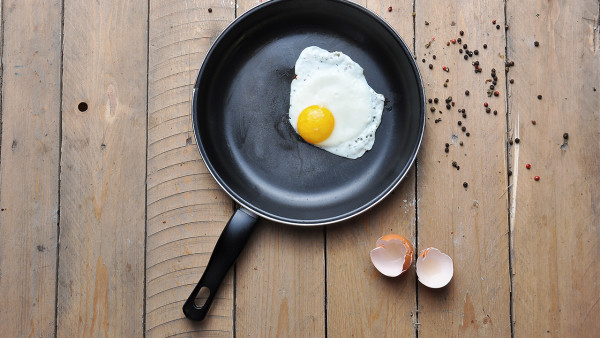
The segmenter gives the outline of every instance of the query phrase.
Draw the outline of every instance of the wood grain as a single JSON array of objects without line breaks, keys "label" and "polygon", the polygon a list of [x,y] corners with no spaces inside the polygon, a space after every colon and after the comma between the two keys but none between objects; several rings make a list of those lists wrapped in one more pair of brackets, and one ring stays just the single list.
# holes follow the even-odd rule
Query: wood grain
[{"label": "wood grain", "polygon": [[[398,278],[389,278],[380,274],[371,263],[369,253],[378,238],[389,233],[395,233],[405,236],[414,244],[416,225],[415,172],[412,168],[397,189],[383,201],[365,214],[338,225],[328,226],[326,238],[327,276],[327,324],[328,336],[335,337],[368,336],[395,337],[413,337],[416,333],[416,296],[414,267]],[[367,8],[381,16],[396,30],[412,50],[414,36],[412,14],[412,3],[403,1],[366,1]],[[391,5],[392,11],[387,10]]]},{"label": "wood grain", "polygon": [[176,335],[233,336],[233,273],[229,274],[220,288],[206,319],[200,323],[192,322],[184,317],[181,308],[202,274],[218,237],[232,213],[232,202],[214,181],[201,160],[192,130],[190,101],[194,82],[205,55],[212,43],[229,22],[234,19],[234,1],[151,0],[150,4],[149,23],[148,126],[147,247],[146,278],[147,282],[146,305],[146,333],[148,337],[162,337]]},{"label": "wood grain", "polygon": [[[595,1],[579,1],[577,5],[561,2],[534,1],[523,3],[507,3],[508,25],[508,57],[516,63],[510,75],[516,79],[511,87],[509,101],[511,134],[519,137],[521,141],[511,153],[513,168],[512,192],[515,198],[511,210],[514,256],[514,332],[516,336],[569,336],[592,337],[600,332],[600,262],[600,215],[598,207],[600,203],[600,100],[599,3]],[[563,133],[568,133],[568,140],[563,140]],[[531,170],[524,168],[527,163],[531,164]],[[541,177],[539,181],[533,181],[536,175]],[[534,41],[539,41],[539,47],[534,46]]]},{"label": "wood grain", "polygon": [[0,275],[0,331],[5,337],[33,336],[53,336],[55,328],[55,307],[58,201],[58,185],[60,130],[61,26],[61,1],[5,1],[1,3],[4,10],[2,23],[4,34],[2,50],[2,138],[0,168]]},{"label": "wood grain", "polygon": [[[437,1],[416,1],[416,47],[418,62],[425,82],[427,98],[439,98],[439,104],[427,104],[437,109],[433,114],[429,109],[424,141],[418,159],[418,250],[435,247],[451,256],[454,262],[454,277],[449,285],[439,290],[429,289],[418,283],[420,335],[436,337],[449,336],[507,336],[511,334],[509,314],[510,294],[507,203],[506,124],[506,93],[504,67],[505,39],[503,25],[504,2],[499,0],[481,1],[452,1],[440,6]],[[479,54],[466,61],[459,52],[460,43],[452,44],[449,40],[459,38],[472,51],[477,49]],[[499,96],[487,97],[491,68],[497,69],[498,80],[495,90],[499,91]],[[479,60],[483,72],[476,74],[472,63]],[[447,109],[445,101],[450,95],[456,104]],[[488,102],[491,112],[486,114],[484,102]],[[492,23],[492,19],[502,26],[498,30]],[[465,108],[466,119],[457,110]],[[449,151],[445,152],[445,144],[449,144]],[[451,165],[454,160],[460,170]],[[449,72],[442,70],[444,66],[449,68]],[[458,34],[463,29],[464,37]],[[463,187],[465,181],[469,187]]]},{"label": "wood grain", "polygon": [[[64,40],[62,118],[62,153],[61,157],[60,206],[61,225],[60,238],[58,302],[58,336],[139,336],[143,335],[145,201],[146,141],[147,17],[147,4],[143,1],[107,1],[97,2],[66,0],[64,4]],[[80,104],[87,103],[87,109]]]},{"label": "wood grain", "polygon": [[[258,337],[319,337],[325,335],[325,293],[324,240],[322,228],[310,228],[292,227],[261,219],[236,265],[236,335]],[[243,0],[239,2],[238,14],[257,5],[257,0]]]}]

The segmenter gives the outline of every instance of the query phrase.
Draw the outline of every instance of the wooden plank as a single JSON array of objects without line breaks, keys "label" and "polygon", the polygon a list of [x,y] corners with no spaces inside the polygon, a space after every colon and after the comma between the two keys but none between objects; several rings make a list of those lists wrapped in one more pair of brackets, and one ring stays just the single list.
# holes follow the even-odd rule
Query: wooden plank
[{"label": "wooden plank", "polygon": [[[514,336],[571,336],[589,337],[597,335],[600,330],[600,262],[598,258],[600,250],[600,209],[600,144],[598,140],[600,128],[600,40],[598,36],[600,10],[598,1],[580,1],[575,5],[570,3],[537,1],[520,3],[507,2],[508,31],[508,55],[516,64],[509,74],[516,82],[511,86],[509,102],[511,134],[520,138],[521,142],[512,149],[511,156],[513,169],[511,213],[514,255]],[[563,140],[563,133],[568,133],[568,141]],[[531,164],[531,170],[524,168],[527,163]],[[534,47],[534,41],[539,41],[539,47]],[[539,181],[533,180],[536,175],[541,177]]]},{"label": "wooden plank", "polygon": [[0,178],[0,291],[0,332],[7,337],[32,336],[53,336],[55,328],[55,308],[58,202],[58,189],[60,134],[61,22],[61,1],[26,1],[4,0],[0,7],[4,8],[2,24],[4,33],[2,52],[2,136]]},{"label": "wooden plank", "polygon": [[[510,294],[507,202],[506,127],[506,92],[503,55],[505,51],[504,18],[504,2],[499,0],[473,1],[450,1],[441,6],[438,1],[425,0],[416,2],[416,48],[418,61],[425,82],[427,98],[439,98],[440,104],[427,104],[436,108],[435,113],[427,112],[428,116],[424,141],[418,159],[418,250],[435,247],[450,255],[454,262],[454,277],[450,284],[441,290],[432,290],[418,283],[419,321],[419,335],[435,337],[458,336],[509,336],[511,332],[509,314]],[[459,51],[461,43],[452,44],[449,40],[459,38],[471,51],[478,50],[478,54],[465,61]],[[498,80],[495,89],[500,95],[488,97],[487,92],[492,68],[497,69]],[[455,104],[447,110],[445,99],[451,95]],[[483,72],[476,74],[472,64],[476,59]],[[486,114],[484,102],[488,102],[491,112]],[[492,23],[492,19],[502,26],[498,30]],[[466,119],[457,110],[465,108]],[[455,160],[460,171],[451,165]],[[449,144],[449,151],[445,153],[445,144]],[[442,70],[444,66],[449,68],[449,73]],[[463,187],[465,181],[469,187]]]},{"label": "wooden plank", "polygon": [[143,1],[107,1],[97,2],[66,0],[64,4],[64,62],[63,73],[61,182],[60,186],[61,216],[58,304],[58,336],[139,336],[143,335],[145,199],[146,143],[147,55],[147,3]]},{"label": "wooden plank", "polygon": [[[322,228],[310,228],[292,227],[265,220],[260,220],[257,228],[248,242],[246,248],[236,264],[236,336],[274,337],[317,337],[325,335],[324,297],[325,293],[324,276],[324,233]],[[239,0],[238,16],[261,1],[249,0]]]},{"label": "wooden plank", "polygon": [[[396,233],[405,236],[414,244],[416,226],[415,173],[413,168],[398,188],[379,205],[355,219],[349,220],[338,226],[328,226],[326,235],[327,279],[327,327],[328,335],[334,337],[368,336],[395,337],[412,337],[416,335],[416,296],[414,267],[398,278],[389,278],[380,274],[371,263],[369,253],[378,238],[389,233]],[[412,51],[414,34],[412,15],[412,3],[404,1],[366,1],[367,7],[385,19],[400,35]],[[391,5],[392,11],[387,10]]]},{"label": "wooden plank", "polygon": [[232,202],[214,181],[201,160],[192,131],[190,101],[194,82],[202,62],[211,44],[234,17],[234,1],[151,0],[150,5],[149,30],[148,133],[147,241],[146,284],[146,333],[148,337],[162,337],[174,335],[233,336],[233,272],[226,278],[217,295],[205,320],[199,324],[184,318],[181,308],[203,272],[219,235],[232,213]]}]

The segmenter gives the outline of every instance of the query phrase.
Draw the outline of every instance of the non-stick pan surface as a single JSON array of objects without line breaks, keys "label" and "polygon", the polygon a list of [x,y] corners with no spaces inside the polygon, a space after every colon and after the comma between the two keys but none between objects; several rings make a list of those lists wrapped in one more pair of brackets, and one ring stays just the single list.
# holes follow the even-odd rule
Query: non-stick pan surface
[{"label": "non-stick pan surface", "polygon": [[[330,223],[350,217],[366,209],[381,199],[395,187],[409,169],[416,155],[424,128],[424,94],[417,68],[407,47],[393,30],[378,17],[359,6],[345,1],[323,0],[277,0],[259,6],[234,22],[217,40],[206,57],[196,84],[193,113],[198,143],[205,163],[217,181],[236,201],[259,215],[280,222],[305,225]],[[342,51],[363,67],[368,84],[386,98],[381,124],[377,131],[373,148],[360,158],[353,160],[337,156],[306,143],[295,133],[288,120],[290,85],[294,75],[294,65],[301,51],[312,44],[330,51]]]},{"label": "non-stick pan surface", "polygon": [[[202,320],[206,315],[220,283],[246,243],[258,216],[294,225],[318,225],[341,221],[368,209],[394,189],[409,169],[416,156],[424,130],[425,106],[423,88],[417,68],[407,47],[393,30],[378,17],[360,6],[341,0],[274,0],[255,8],[239,18],[223,32],[210,49],[200,70],[194,91],[192,112],[197,143],[208,169],[224,190],[242,206],[234,214],[220,236],[203,275],[182,308],[186,316],[194,320]],[[337,156],[306,143],[295,133],[288,120],[290,88],[296,60],[303,49],[314,45],[330,51],[342,51],[363,67],[368,84],[386,98],[381,123],[376,132],[374,147],[361,157],[354,160]],[[196,298],[204,290],[208,297],[198,306]]]}]

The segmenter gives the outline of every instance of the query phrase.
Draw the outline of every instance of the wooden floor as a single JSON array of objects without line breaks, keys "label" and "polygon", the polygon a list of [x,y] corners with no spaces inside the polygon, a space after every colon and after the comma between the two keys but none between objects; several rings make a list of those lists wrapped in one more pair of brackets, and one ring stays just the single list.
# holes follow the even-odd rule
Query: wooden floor
[{"label": "wooden floor", "polygon": [[[428,104],[425,137],[415,166],[394,194],[365,215],[327,228],[296,228],[262,221],[220,290],[207,319],[200,324],[185,320],[180,308],[202,272],[222,228],[233,211],[233,203],[215,183],[200,158],[191,130],[190,97],[196,74],[210,45],[230,22],[261,1],[254,0],[131,0],[93,1],[73,0],[1,0],[1,46],[0,279],[0,331],[4,337],[176,336],[421,337],[475,336],[560,337],[593,337],[600,333],[600,3],[596,0],[565,1],[435,0],[364,0],[359,2],[391,24],[414,51],[429,98],[439,98],[440,103]],[[368,255],[378,237],[391,232],[406,235],[419,251],[433,245],[453,257],[455,276],[448,287],[432,291],[417,282],[414,268],[398,279],[385,278],[374,269]],[[451,39],[459,38],[480,54],[466,62]],[[498,96],[487,97],[491,69],[496,68]],[[482,73],[474,74],[473,59],[479,60]],[[447,110],[444,103],[449,95],[456,104]]]}]

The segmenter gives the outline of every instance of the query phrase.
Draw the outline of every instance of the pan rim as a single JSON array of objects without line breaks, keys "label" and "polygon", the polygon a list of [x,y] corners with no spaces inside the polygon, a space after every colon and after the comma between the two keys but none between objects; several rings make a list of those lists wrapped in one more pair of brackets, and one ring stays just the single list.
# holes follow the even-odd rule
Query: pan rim
[{"label": "pan rim", "polygon": [[226,184],[216,170],[208,157],[200,136],[198,117],[197,97],[199,85],[203,74],[206,70],[206,64],[225,35],[241,22],[248,16],[269,6],[275,6],[279,3],[295,0],[271,0],[255,7],[234,20],[223,30],[208,50],[200,69],[193,89],[191,111],[193,121],[194,135],[201,157],[209,172],[222,190],[239,205],[242,210],[253,215],[279,223],[298,226],[322,226],[342,222],[366,212],[387,197],[403,181],[415,162],[423,140],[426,120],[425,108],[426,100],[421,74],[416,64],[413,54],[399,34],[382,18],[371,10],[346,0],[320,0],[323,1],[332,2],[351,7],[372,18],[375,22],[383,27],[398,43],[408,58],[411,66],[416,76],[421,105],[420,110],[421,117],[420,130],[418,130],[419,139],[402,173],[395,178],[389,185],[370,201],[351,211],[330,218],[310,220],[301,220],[278,216],[256,207],[250,202],[241,197],[231,188]]}]

